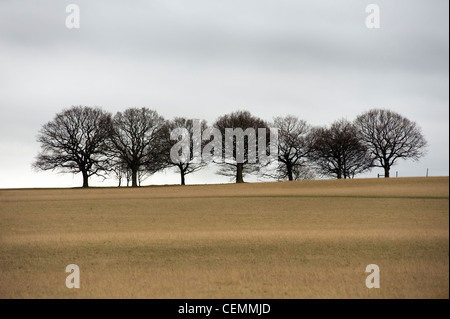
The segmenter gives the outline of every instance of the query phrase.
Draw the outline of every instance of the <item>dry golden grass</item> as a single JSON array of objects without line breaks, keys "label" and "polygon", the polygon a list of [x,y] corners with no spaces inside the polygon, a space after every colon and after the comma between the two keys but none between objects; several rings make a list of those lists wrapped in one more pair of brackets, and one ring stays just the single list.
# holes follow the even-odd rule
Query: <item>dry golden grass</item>
[{"label": "dry golden grass", "polygon": [[[147,187],[136,189],[124,188],[0,190],[0,298],[449,298],[449,178],[434,178],[363,179],[334,181],[315,181],[229,185]],[[76,263],[81,269],[81,289],[69,289],[65,287],[66,265]],[[381,289],[368,289],[365,285],[365,266],[373,263],[380,267]]]}]

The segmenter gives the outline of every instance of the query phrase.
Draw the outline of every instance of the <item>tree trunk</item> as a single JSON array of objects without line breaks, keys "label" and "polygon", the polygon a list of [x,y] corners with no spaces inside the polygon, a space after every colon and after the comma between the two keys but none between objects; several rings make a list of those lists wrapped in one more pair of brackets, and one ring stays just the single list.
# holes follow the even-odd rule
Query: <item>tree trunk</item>
[{"label": "tree trunk", "polygon": [[287,166],[288,179],[289,181],[293,181],[293,179],[292,166],[288,164],[289,165],[285,165]]},{"label": "tree trunk", "polygon": [[385,178],[389,178],[390,176],[390,167],[386,165],[384,168],[385,173],[384,177],[385,175]]},{"label": "tree trunk", "polygon": [[337,173],[337,179],[342,179],[342,166],[341,162],[338,162]]},{"label": "tree trunk", "polygon": [[244,182],[243,177],[243,163],[237,163],[236,178],[236,183],[242,183]]},{"label": "tree trunk", "polygon": [[180,171],[181,179],[181,185],[185,185],[185,175],[184,171]]},{"label": "tree trunk", "polygon": [[177,164],[178,169],[179,169],[181,181],[181,184],[179,185],[185,185],[185,173],[186,171],[188,166],[185,167],[183,163],[178,163],[180,164]]},{"label": "tree trunk", "polygon": [[88,175],[87,171],[82,171],[83,179],[83,188],[85,188],[89,187],[88,182]]},{"label": "tree trunk", "polygon": [[132,187],[136,187],[138,186],[137,179],[137,169],[132,169]]}]

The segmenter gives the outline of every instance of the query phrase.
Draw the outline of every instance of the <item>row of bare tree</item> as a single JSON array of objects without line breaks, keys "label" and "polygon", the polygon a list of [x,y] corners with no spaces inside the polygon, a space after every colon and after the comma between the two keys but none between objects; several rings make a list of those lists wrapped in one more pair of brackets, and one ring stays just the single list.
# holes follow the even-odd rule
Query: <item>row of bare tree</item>
[{"label": "row of bare tree", "polygon": [[[295,116],[277,117],[270,123],[245,111],[239,111],[218,117],[211,127],[222,134],[217,137],[204,120],[199,123],[201,132],[211,132],[206,137],[203,133],[200,144],[203,151],[212,154],[215,147],[219,147],[222,155],[225,151],[224,143],[214,143],[218,138],[225,139],[227,129],[241,128],[244,132],[249,128],[256,130],[265,128],[267,133],[266,144],[257,146],[269,152],[271,143],[270,136],[270,128],[278,128],[276,162],[262,164],[249,161],[247,152],[243,161],[221,161],[215,163],[221,166],[217,174],[233,177],[237,183],[244,182],[245,174],[255,174],[280,180],[312,179],[318,175],[339,178],[351,178],[374,167],[383,167],[385,177],[389,177],[390,169],[399,158],[417,160],[424,155],[427,143],[416,123],[390,110],[374,109],[358,116],[354,122],[342,119],[326,127],[314,127]],[[204,160],[196,161],[191,160],[196,156],[195,139],[190,140],[190,156],[183,161],[172,162],[169,152],[181,138],[171,139],[171,132],[176,128],[185,128],[191,136],[196,136],[194,119],[178,118],[166,120],[154,110],[146,108],[131,108],[113,115],[97,107],[74,106],[59,113],[39,131],[37,139],[41,146],[41,150],[32,166],[39,170],[56,170],[73,173],[81,173],[83,177],[83,187],[88,187],[88,179],[94,175],[106,177],[113,175],[119,180],[119,187],[123,178],[134,187],[139,186],[141,181],[154,173],[173,166],[177,167],[181,177],[181,184],[185,185],[185,176],[206,167],[210,162]],[[236,156],[236,141],[233,143],[233,156]],[[248,135],[246,141],[248,147]]]}]

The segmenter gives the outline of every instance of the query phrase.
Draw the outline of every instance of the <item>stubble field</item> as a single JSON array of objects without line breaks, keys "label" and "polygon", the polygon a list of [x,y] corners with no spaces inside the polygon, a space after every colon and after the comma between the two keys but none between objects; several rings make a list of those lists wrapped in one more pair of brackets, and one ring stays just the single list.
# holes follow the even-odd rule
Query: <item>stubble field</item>
[{"label": "stubble field", "polygon": [[[395,298],[449,298],[449,177],[407,178],[336,180],[269,183],[128,188],[46,189],[0,190],[0,298]],[[80,267],[80,289],[67,289],[65,267],[74,263]],[[380,271],[380,288],[367,289],[365,282],[368,275],[365,271],[368,264],[378,264]]]}]

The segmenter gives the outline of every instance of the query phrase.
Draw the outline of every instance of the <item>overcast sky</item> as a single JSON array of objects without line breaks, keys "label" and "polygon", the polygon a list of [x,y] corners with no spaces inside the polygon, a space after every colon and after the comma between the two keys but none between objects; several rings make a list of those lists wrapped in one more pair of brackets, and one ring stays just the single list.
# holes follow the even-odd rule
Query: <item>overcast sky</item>
[{"label": "overcast sky", "polygon": [[[210,125],[218,116],[237,110],[246,110],[269,121],[275,116],[295,115],[313,125],[328,125],[340,118],[352,119],[371,108],[389,108],[416,122],[429,143],[428,154],[418,162],[402,161],[391,169],[401,176],[424,176],[428,167],[432,176],[449,175],[449,31],[448,0],[390,0],[386,1],[336,0],[166,0],[126,1],[0,0],[0,188],[21,187],[81,187],[82,176],[47,172],[33,172],[31,165],[40,148],[36,140],[37,131],[58,112],[73,105],[99,106],[113,113],[132,107],[150,107],[168,119],[178,116],[206,119]],[[186,184],[199,183],[229,182],[228,178],[205,172],[187,176]],[[372,2],[380,7],[380,29],[366,28],[366,8]],[[80,7],[80,29],[66,28],[66,6],[73,3]],[[166,172],[150,177],[143,184],[169,184],[180,182],[177,174]],[[90,185],[117,185],[114,180],[103,183],[92,178]],[[382,169],[375,169],[361,177],[375,177]]]}]

